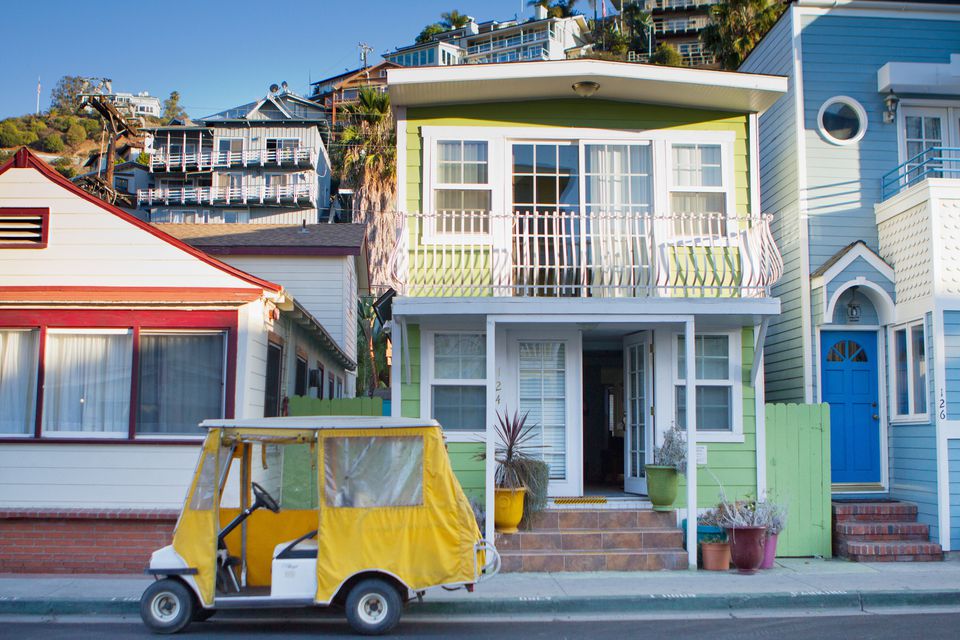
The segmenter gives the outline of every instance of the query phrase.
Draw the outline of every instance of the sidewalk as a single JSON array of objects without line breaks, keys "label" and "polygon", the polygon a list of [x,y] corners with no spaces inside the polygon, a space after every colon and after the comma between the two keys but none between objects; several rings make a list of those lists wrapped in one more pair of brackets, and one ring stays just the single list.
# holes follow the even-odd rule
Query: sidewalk
[{"label": "sidewalk", "polygon": [[[960,606],[960,557],[936,563],[853,563],[842,560],[782,559],[775,569],[748,576],[729,573],[697,571],[608,573],[504,574],[478,586],[474,592],[435,590],[427,593],[422,604],[412,603],[407,614],[429,616],[520,614],[543,615],[584,615],[612,612],[620,614],[656,614],[784,609],[826,609],[854,611],[881,607]],[[140,594],[152,579],[138,576],[77,576],[0,574],[0,614],[29,615],[137,615]]]}]

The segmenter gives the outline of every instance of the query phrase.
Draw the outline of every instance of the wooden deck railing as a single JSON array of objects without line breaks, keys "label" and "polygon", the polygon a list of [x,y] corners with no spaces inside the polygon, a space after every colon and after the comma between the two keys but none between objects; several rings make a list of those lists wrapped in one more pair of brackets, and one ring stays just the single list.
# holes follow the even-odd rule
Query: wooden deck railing
[{"label": "wooden deck railing", "polygon": [[316,205],[316,184],[297,184],[295,185],[259,185],[235,187],[197,187],[142,189],[137,191],[138,205],[154,206],[159,204],[166,205],[218,205],[223,206],[256,204],[265,206],[278,205]]},{"label": "wooden deck railing", "polygon": [[207,150],[190,153],[166,153],[165,148],[161,147],[151,156],[150,165],[151,171],[177,171],[189,169],[205,169],[256,166],[274,166],[287,165],[305,167],[312,167],[315,162],[316,150],[310,147],[233,151],[217,151]]},{"label": "wooden deck railing", "polygon": [[706,214],[661,214],[567,211],[498,213],[456,212],[398,214],[400,231],[391,269],[402,294],[413,296],[657,297],[766,297],[783,272],[783,262],[770,230],[770,216]]}]

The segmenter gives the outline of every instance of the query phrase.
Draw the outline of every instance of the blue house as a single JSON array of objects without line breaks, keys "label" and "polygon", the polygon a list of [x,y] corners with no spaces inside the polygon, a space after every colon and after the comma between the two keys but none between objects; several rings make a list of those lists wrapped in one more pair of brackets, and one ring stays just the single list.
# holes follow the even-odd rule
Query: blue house
[{"label": "blue house", "polygon": [[[881,2],[797,0],[741,66],[741,71],[789,76],[789,92],[760,118],[760,181],[763,212],[775,214],[774,235],[785,259],[785,275],[773,292],[782,300],[782,315],[771,323],[766,336],[767,399],[771,402],[829,402],[831,407],[831,446],[836,552],[858,559],[868,559],[863,543],[893,520],[910,520],[914,507],[919,524],[895,526],[905,540],[928,536],[944,550],[960,549],[960,7],[946,2]],[[855,530],[842,522],[859,509],[859,520],[875,520],[874,530]],[[941,558],[940,549],[933,543],[915,554],[919,560]],[[880,554],[896,560],[900,543],[890,539]],[[874,504],[853,503],[852,499],[877,499]]]}]

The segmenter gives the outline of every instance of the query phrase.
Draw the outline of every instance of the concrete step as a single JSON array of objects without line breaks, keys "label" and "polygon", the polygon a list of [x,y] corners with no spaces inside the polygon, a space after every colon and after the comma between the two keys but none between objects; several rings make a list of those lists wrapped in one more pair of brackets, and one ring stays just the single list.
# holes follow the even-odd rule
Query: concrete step
[{"label": "concrete step", "polygon": [[943,551],[939,544],[930,542],[910,541],[845,541],[837,544],[837,554],[853,561],[868,562],[880,562],[939,561],[943,560]]},{"label": "concrete step", "polygon": [[533,520],[531,529],[537,531],[602,530],[631,530],[649,528],[669,528],[678,526],[674,511],[662,512],[645,509],[548,509],[538,514]]},{"label": "concrete step", "polygon": [[620,571],[651,571],[688,569],[688,561],[686,552],[679,550],[653,550],[639,551],[617,550],[589,552],[585,551],[567,552],[561,551],[539,550],[541,551],[505,551],[501,552],[503,572],[565,572]]},{"label": "concrete step", "polygon": [[496,545],[500,551],[579,551],[677,549],[682,546],[682,532],[675,528],[645,528],[633,529],[592,530],[588,529],[566,530],[544,530],[522,531],[515,534],[498,534]]},{"label": "concrete step", "polygon": [[917,517],[917,505],[913,503],[897,501],[885,502],[832,502],[832,513],[834,523],[849,521],[874,522],[915,522]]},{"label": "concrete step", "polygon": [[834,528],[834,539],[838,541],[909,541],[914,540],[929,541],[929,525],[915,522],[869,522],[848,520],[837,522]]}]

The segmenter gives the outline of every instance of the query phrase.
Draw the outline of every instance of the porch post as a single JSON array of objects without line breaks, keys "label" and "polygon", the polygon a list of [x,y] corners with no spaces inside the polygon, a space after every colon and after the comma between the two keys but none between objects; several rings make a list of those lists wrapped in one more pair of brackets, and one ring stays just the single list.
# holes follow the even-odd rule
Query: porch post
[{"label": "porch post", "polygon": [[494,425],[497,407],[495,347],[495,321],[488,317],[486,323],[486,428],[485,449],[486,453],[485,470],[485,528],[484,537],[490,544],[495,544],[494,516],[495,494],[494,488],[495,476],[495,443],[496,433]]},{"label": "porch post", "polygon": [[405,339],[402,328],[402,324],[396,316],[392,319],[392,356],[390,376],[391,388],[391,417],[397,418],[402,417],[402,383],[401,378],[402,352],[402,343]]},{"label": "porch post", "polygon": [[687,450],[687,494],[686,498],[687,508],[687,522],[686,541],[689,569],[697,569],[697,475],[696,452],[697,448],[696,397],[695,324],[694,318],[690,317],[685,321],[684,336],[686,370],[685,375]]}]

